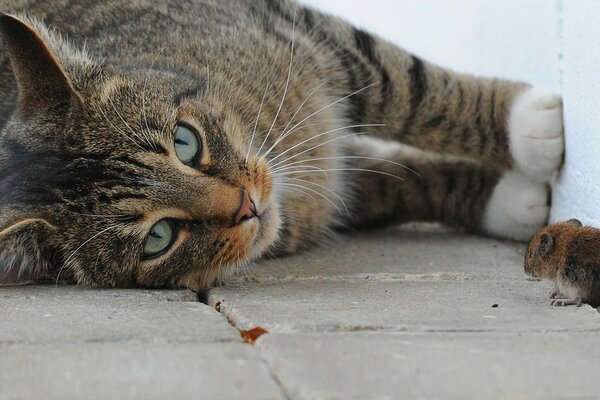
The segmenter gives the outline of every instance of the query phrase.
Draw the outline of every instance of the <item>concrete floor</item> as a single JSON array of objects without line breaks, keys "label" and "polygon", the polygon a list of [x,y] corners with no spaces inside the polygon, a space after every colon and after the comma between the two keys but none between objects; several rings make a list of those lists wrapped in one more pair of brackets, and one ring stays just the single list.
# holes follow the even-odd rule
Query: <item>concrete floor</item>
[{"label": "concrete floor", "polygon": [[[527,279],[521,268],[523,245],[458,234],[421,226],[342,236],[336,243],[295,256],[262,263],[240,275],[230,286],[213,289],[208,296],[209,306],[196,301],[196,296],[189,291],[99,290],[71,287],[0,287],[0,400],[19,399],[408,399],[600,398],[600,314],[589,306],[556,308],[549,305],[550,283]],[[268,330],[253,345],[243,342],[239,332],[258,327]]]}]

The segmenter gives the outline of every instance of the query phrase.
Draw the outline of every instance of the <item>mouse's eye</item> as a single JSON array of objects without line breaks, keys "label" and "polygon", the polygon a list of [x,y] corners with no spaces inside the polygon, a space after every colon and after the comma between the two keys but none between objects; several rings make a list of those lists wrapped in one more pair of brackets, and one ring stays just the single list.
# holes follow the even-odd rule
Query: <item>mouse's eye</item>
[{"label": "mouse's eye", "polygon": [[179,123],[176,128],[174,143],[175,151],[177,156],[181,162],[187,165],[192,165],[199,159],[202,149],[202,145],[197,131],[187,124]]},{"label": "mouse's eye", "polygon": [[172,220],[164,219],[154,225],[149,232],[144,245],[143,254],[143,258],[154,258],[166,253],[173,243],[176,236],[174,226]]}]

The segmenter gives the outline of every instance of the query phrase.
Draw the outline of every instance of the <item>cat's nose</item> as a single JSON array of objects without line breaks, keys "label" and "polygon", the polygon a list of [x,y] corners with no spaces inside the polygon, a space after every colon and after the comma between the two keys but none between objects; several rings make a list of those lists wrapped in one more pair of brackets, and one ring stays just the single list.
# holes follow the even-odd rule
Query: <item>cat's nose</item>
[{"label": "cat's nose", "polygon": [[257,216],[256,209],[254,204],[247,190],[242,189],[241,194],[241,198],[242,198],[240,207],[235,217],[234,221],[236,225],[242,222],[250,219]]}]

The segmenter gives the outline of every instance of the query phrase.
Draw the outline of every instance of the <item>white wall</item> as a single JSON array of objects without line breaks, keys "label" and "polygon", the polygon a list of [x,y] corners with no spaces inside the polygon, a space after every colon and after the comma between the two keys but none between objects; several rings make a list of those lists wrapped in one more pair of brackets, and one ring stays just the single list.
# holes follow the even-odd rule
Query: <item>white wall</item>
[{"label": "white wall", "polygon": [[552,221],[578,217],[585,223],[600,226],[600,179],[600,1],[596,0],[350,0],[302,0],[308,4],[343,17],[431,61],[460,71],[526,81],[556,90],[564,94],[566,137],[566,164],[554,187],[553,198]]}]

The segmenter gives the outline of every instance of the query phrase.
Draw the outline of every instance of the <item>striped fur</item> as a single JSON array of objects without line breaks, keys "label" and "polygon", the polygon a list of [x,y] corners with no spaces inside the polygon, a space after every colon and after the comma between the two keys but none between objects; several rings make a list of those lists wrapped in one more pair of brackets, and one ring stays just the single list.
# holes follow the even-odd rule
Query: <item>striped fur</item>
[{"label": "striped fur", "polygon": [[[0,0],[0,11],[13,13],[47,47],[49,56],[66,78],[59,88],[71,101],[36,94],[34,85],[21,77],[35,76],[22,58],[11,28],[4,29],[5,52],[0,53],[0,207],[0,276],[14,276],[15,269],[38,272],[26,275],[100,286],[189,287],[196,290],[224,281],[237,268],[259,257],[294,252],[318,242],[339,227],[378,225],[417,220],[440,221],[469,231],[508,235],[492,223],[498,212],[487,207],[499,181],[509,169],[527,175],[530,150],[522,145],[528,110],[539,96],[521,101],[513,133],[510,129],[512,107],[530,88],[524,84],[459,74],[431,64],[337,18],[285,0],[158,0],[66,1]],[[173,157],[173,127],[183,119],[199,130],[209,161],[205,169],[196,172]],[[162,217],[178,220],[179,237],[170,252],[147,262],[139,256],[149,228]],[[248,189],[263,217],[231,227],[230,216],[239,208],[239,189]],[[538,168],[534,180],[543,180],[558,167],[554,158]],[[31,223],[30,229],[11,227],[34,218],[47,223]],[[49,65],[37,68],[49,72]]]}]

